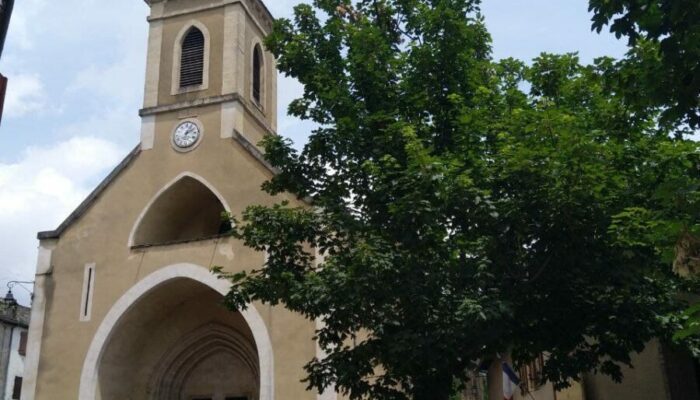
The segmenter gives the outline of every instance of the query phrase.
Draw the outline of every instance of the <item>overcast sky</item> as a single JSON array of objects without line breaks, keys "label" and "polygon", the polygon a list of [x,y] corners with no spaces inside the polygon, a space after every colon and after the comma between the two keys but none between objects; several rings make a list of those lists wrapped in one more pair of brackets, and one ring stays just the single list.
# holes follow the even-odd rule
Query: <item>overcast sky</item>
[{"label": "overcast sky", "polygon": [[[142,0],[21,0],[16,2],[0,69],[10,80],[0,135],[0,292],[4,295],[7,280],[32,280],[35,267],[37,231],[54,229],[138,142],[140,130],[138,112],[142,101],[145,64],[148,8]],[[603,55],[622,56],[626,45],[608,34],[598,35],[590,32],[590,17],[587,11],[587,0],[484,0],[483,11],[494,40],[494,58],[514,57],[528,61],[543,51],[560,53],[578,51],[584,62]],[[279,84],[279,133],[293,138],[297,144],[304,141],[310,127],[285,116],[286,105],[301,92],[299,84],[281,77]],[[268,0],[267,5],[276,17],[288,17],[299,0]],[[27,293],[18,288],[15,292],[24,304],[28,301]]]}]

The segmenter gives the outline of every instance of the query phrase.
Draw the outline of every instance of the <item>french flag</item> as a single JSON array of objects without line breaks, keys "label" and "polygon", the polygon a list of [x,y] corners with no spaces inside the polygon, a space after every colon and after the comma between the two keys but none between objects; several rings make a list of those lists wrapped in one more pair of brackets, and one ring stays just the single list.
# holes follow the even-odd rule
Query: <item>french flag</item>
[{"label": "french flag", "polygon": [[504,400],[512,400],[516,391],[516,388],[519,388],[520,380],[512,369],[506,362],[502,362],[503,380],[503,392]]}]

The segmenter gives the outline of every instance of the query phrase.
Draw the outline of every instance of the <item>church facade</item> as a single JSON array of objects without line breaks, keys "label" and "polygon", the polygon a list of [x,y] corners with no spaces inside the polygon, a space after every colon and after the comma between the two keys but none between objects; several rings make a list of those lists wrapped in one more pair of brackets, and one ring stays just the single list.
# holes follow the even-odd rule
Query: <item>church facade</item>
[{"label": "church facade", "polygon": [[248,309],[234,314],[221,305],[230,285],[209,272],[214,265],[233,273],[264,264],[264,254],[253,251],[228,236],[222,213],[240,214],[249,204],[271,204],[277,200],[260,191],[260,185],[274,174],[255,144],[276,130],[276,73],[274,57],[263,49],[262,40],[271,30],[273,19],[261,0],[146,0],[150,7],[148,51],[140,144],[56,231],[39,233],[40,245],[23,399],[115,399],[175,399],[226,400],[317,399],[301,382],[304,364],[318,354],[313,338],[316,325],[282,308],[252,304]]},{"label": "church facade", "polygon": [[[257,144],[264,136],[276,134],[277,89],[274,57],[263,49],[262,40],[272,29],[273,18],[261,0],[145,0],[150,8],[148,50],[140,144],[55,231],[39,233],[40,244],[22,394],[22,400],[312,400],[331,400],[340,397],[331,391],[321,394],[305,390],[303,366],[314,357],[322,356],[313,339],[317,324],[282,308],[254,303],[241,312],[231,312],[221,305],[230,283],[214,276],[209,270],[217,265],[231,273],[262,266],[265,254],[253,251],[226,234],[231,228],[220,218],[224,212],[239,215],[250,204],[272,204],[283,199],[301,205],[295,198],[269,197],[259,187],[276,172],[266,163]],[[592,378],[584,388],[556,393],[550,385],[533,388],[537,400],[554,398],[576,400],[672,399],[661,367],[656,361],[657,350],[651,350],[649,368],[642,366],[636,390]],[[500,372],[496,366],[477,393],[491,393],[491,398],[501,399]]]}]

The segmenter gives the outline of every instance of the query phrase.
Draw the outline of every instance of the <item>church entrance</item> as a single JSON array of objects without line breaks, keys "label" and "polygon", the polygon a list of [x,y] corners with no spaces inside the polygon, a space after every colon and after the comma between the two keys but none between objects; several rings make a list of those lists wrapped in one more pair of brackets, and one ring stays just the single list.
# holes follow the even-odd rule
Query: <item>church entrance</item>
[{"label": "church entrance", "polygon": [[251,331],[242,315],[228,311],[222,304],[223,295],[200,282],[186,278],[175,278],[156,287],[133,304],[115,326],[106,343],[98,365],[98,398],[108,400],[258,400],[260,396],[260,371],[257,348]]}]

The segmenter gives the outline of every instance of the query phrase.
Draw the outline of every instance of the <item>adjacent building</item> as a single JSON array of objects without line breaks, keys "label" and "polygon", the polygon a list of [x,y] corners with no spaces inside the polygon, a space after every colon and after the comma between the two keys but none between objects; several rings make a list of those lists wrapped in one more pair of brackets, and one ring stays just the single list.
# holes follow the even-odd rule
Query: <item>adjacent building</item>
[{"label": "adjacent building", "polygon": [[[622,383],[615,383],[606,375],[588,374],[580,378],[580,382],[571,382],[571,387],[563,390],[555,390],[552,384],[541,380],[542,366],[546,355],[519,370],[522,390],[517,390],[513,400],[700,400],[700,369],[697,361],[684,351],[654,340],[650,342],[642,353],[632,355],[633,368],[623,367],[624,379]],[[493,365],[490,374],[489,399],[502,400],[502,382],[499,365]]]},{"label": "adjacent building", "polygon": [[25,359],[27,348],[27,339],[30,314],[30,309],[19,305],[11,297],[4,300],[0,300],[0,391],[2,400],[16,400],[20,399],[23,383],[23,375]]}]

